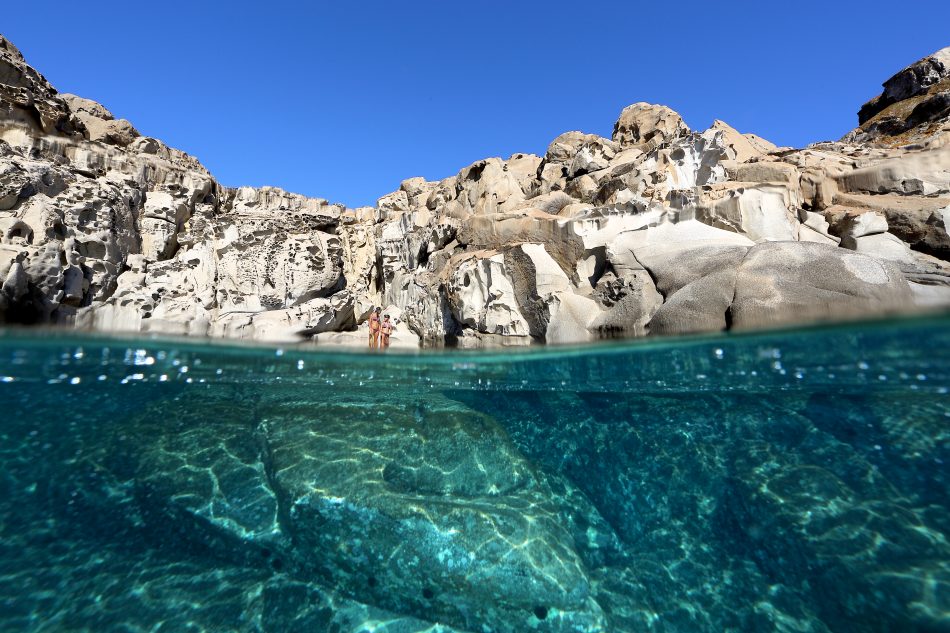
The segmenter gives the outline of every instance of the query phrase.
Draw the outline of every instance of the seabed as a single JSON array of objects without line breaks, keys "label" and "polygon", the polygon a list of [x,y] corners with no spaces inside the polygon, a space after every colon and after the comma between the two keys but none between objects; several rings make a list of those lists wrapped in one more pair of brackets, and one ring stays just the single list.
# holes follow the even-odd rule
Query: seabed
[{"label": "seabed", "polygon": [[0,631],[294,631],[373,632],[816,631],[950,631],[950,317],[937,317],[763,333],[509,351],[356,354],[155,340],[112,339],[25,330],[0,332]]}]

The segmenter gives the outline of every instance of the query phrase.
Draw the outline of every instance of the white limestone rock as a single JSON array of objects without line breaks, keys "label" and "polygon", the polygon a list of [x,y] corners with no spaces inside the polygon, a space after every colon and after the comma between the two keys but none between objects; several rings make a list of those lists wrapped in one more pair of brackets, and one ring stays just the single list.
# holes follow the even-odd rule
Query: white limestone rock
[{"label": "white limestone rock", "polygon": [[902,195],[932,196],[950,193],[950,148],[911,153],[879,162],[839,176],[837,181],[842,191],[853,193],[894,193]]},{"label": "white limestone rock", "polygon": [[914,265],[918,260],[908,246],[894,235],[885,232],[858,236],[851,236],[841,240],[841,247],[866,255],[871,255],[879,259]]},{"label": "white limestone rock", "polygon": [[614,125],[612,140],[623,147],[630,146],[636,146],[644,151],[652,150],[689,133],[689,129],[679,114],[665,106],[639,102],[626,107],[621,113]]},{"label": "white limestone rock", "polygon": [[696,218],[715,227],[734,231],[747,236],[753,241],[766,240],[797,240],[799,233],[799,222],[796,214],[792,210],[792,201],[788,188],[775,185],[761,185],[750,187],[729,183],[728,186],[706,192],[697,205]]},{"label": "white limestone rock", "polygon": [[801,242],[765,242],[752,248],[738,267],[734,300],[731,307],[732,327],[739,329],[835,319],[864,318],[903,310],[912,300],[911,290],[897,266],[890,262],[824,245]]},{"label": "white limestone rock", "polygon": [[[379,304],[398,314],[405,345],[569,343],[607,337],[702,331],[886,312],[900,304],[944,302],[950,255],[950,164],[938,130],[914,147],[894,148],[851,141],[783,149],[717,121],[703,133],[693,133],[669,107],[637,103],[623,110],[610,139],[572,131],[554,138],[543,157],[527,154],[480,160],[439,182],[410,177],[371,207],[354,209],[270,187],[229,189],[220,185],[195,158],[139,133],[94,101],[57,93],[6,40],[0,40],[0,321],[57,323],[93,329],[318,342],[358,340],[370,308]],[[935,62],[923,60],[906,75],[929,100]]]},{"label": "white limestone rock", "polygon": [[448,298],[455,317],[459,323],[482,333],[527,338],[530,334],[530,326],[520,311],[513,284],[509,279],[502,253],[478,252],[460,259],[448,283]]}]

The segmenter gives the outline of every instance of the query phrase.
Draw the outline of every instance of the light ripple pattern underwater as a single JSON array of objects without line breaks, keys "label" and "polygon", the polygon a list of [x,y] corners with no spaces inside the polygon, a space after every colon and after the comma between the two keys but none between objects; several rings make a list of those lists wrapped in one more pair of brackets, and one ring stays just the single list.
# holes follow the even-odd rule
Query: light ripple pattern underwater
[{"label": "light ripple pattern underwater", "polygon": [[500,632],[950,631],[950,318],[936,317],[762,333],[511,351],[360,354],[149,339],[93,338],[70,333],[8,330],[0,335],[0,631]]}]

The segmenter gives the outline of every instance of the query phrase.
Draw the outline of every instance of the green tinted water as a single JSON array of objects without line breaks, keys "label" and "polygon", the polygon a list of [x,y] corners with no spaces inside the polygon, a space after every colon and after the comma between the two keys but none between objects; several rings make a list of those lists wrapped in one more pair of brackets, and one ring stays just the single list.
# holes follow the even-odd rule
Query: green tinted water
[{"label": "green tinted water", "polygon": [[352,354],[149,340],[99,339],[35,331],[5,332],[0,339],[0,627],[12,631],[723,631],[946,630],[950,625],[950,511],[947,462],[950,456],[950,318],[771,333],[500,353]]}]

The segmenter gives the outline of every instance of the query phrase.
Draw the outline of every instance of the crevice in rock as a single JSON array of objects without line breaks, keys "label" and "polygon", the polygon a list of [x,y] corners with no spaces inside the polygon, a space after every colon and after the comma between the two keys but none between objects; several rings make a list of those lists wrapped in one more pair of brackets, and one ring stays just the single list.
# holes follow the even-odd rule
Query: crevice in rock
[{"label": "crevice in rock", "polygon": [[256,402],[253,408],[253,434],[258,446],[259,455],[268,487],[274,495],[277,505],[276,520],[281,529],[287,536],[295,548],[298,543],[297,535],[292,528],[292,522],[290,516],[290,508],[292,504],[286,491],[280,485],[277,479],[274,467],[270,444],[268,439],[266,422],[261,419]]}]

